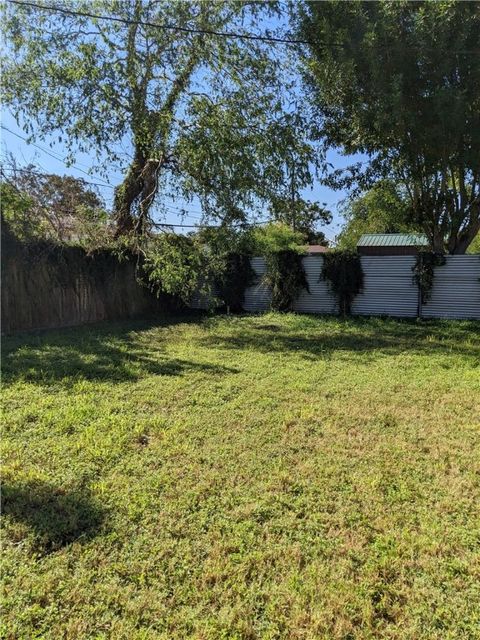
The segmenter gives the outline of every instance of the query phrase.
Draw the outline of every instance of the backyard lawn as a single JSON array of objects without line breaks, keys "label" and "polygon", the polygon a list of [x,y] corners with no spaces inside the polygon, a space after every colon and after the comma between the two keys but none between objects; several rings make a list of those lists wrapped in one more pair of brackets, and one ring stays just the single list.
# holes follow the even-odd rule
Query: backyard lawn
[{"label": "backyard lawn", "polygon": [[480,328],[479,322],[412,322],[381,319],[347,320],[308,316],[268,314],[264,316],[199,318],[100,325],[4,339],[3,351],[3,583],[1,639],[101,640],[193,639],[404,640],[469,640],[480,638]]}]

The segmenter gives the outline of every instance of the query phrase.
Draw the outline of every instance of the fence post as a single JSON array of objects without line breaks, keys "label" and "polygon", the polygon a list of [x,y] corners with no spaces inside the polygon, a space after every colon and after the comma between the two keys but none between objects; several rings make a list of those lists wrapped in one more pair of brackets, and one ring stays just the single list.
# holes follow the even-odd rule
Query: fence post
[{"label": "fence post", "polygon": [[[420,284],[417,281],[417,318],[421,318],[422,312],[422,293]],[[420,254],[420,273],[422,273],[423,269],[423,256],[421,252]]]}]

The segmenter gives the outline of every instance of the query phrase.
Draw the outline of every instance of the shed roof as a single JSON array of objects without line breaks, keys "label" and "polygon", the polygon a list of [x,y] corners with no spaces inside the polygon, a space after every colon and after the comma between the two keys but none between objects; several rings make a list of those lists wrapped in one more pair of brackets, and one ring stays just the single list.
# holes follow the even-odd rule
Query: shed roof
[{"label": "shed roof", "polygon": [[428,246],[428,240],[426,236],[422,234],[363,234],[357,242],[357,246],[376,246],[380,247],[391,246],[399,247],[408,246]]}]

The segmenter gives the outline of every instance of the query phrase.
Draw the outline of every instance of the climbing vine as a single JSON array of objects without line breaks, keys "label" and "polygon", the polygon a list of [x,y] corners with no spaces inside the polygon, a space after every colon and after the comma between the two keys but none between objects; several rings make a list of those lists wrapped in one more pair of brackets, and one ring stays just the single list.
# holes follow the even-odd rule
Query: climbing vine
[{"label": "climbing vine", "polygon": [[359,254],[352,251],[346,250],[328,252],[323,255],[323,266],[320,278],[328,282],[331,291],[335,297],[340,311],[344,315],[351,314],[351,306],[354,299],[363,289],[364,276]]},{"label": "climbing vine", "polygon": [[281,250],[283,251],[273,252],[266,255],[266,264],[267,268],[264,280],[271,290],[272,297],[271,302],[271,306],[273,310],[282,311],[288,311],[293,309],[293,305],[303,289],[309,292],[309,288],[304,268],[302,262],[302,256],[298,251],[292,250]]},{"label": "climbing vine", "polygon": [[246,288],[253,285],[256,279],[256,275],[251,265],[251,260],[250,255],[244,253],[230,252],[224,258],[224,266],[221,272],[216,279],[215,287],[217,295],[230,312],[237,313],[243,311],[244,299]]},{"label": "climbing vine", "polygon": [[412,268],[414,281],[419,288],[422,304],[425,304],[429,300],[433,286],[435,267],[445,264],[445,258],[442,254],[426,251],[418,253],[414,266]]}]

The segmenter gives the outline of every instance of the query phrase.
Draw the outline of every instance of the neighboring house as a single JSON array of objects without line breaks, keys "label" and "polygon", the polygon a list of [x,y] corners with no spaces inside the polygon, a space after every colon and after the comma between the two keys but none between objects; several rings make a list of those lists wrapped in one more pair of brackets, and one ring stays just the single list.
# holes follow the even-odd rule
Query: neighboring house
[{"label": "neighboring house", "polygon": [[328,247],[321,245],[309,245],[305,247],[305,248],[308,255],[313,255],[327,252],[329,249]]},{"label": "neighboring house", "polygon": [[417,255],[420,250],[427,250],[429,246],[428,240],[426,236],[422,234],[363,234],[360,238],[357,244],[358,252],[362,255],[379,255],[383,256],[388,255]]}]

